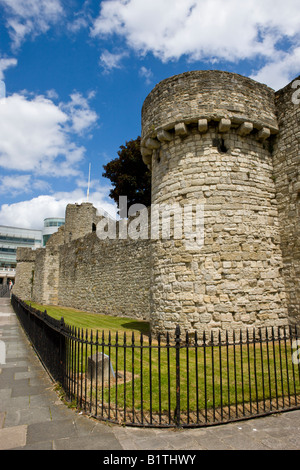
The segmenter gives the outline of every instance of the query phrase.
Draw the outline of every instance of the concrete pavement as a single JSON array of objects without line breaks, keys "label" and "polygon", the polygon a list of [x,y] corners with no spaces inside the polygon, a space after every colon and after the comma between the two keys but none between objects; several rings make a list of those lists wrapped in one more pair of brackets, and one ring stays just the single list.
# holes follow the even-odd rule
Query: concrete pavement
[{"label": "concrete pavement", "polygon": [[102,423],[68,408],[60,399],[54,385],[35,354],[10,305],[10,299],[0,299],[0,450],[82,450],[127,451],[136,452],[145,450],[170,452],[210,450],[300,450],[300,410],[239,422],[205,428],[179,430],[124,427]]}]

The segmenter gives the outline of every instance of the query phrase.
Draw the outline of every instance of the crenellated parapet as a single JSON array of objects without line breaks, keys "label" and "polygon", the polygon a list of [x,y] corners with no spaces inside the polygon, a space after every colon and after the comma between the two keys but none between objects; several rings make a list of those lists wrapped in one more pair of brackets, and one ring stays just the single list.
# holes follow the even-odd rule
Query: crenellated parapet
[{"label": "crenellated parapet", "polygon": [[178,136],[183,138],[196,129],[201,134],[206,134],[211,127],[221,134],[234,130],[241,136],[253,135],[258,141],[263,141],[278,133],[278,126],[274,98],[274,91],[265,85],[256,82],[246,77],[221,71],[195,71],[185,73],[165,80],[157,85],[145,100],[142,111],[142,142],[141,149],[144,162],[149,166],[153,151],[159,149],[162,143],[171,141]]}]

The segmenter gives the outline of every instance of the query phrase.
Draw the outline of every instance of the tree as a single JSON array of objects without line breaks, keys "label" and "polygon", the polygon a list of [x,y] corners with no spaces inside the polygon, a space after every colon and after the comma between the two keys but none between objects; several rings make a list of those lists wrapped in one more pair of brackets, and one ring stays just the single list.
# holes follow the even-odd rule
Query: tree
[{"label": "tree", "polygon": [[127,196],[127,209],[134,204],[142,204],[148,207],[151,205],[151,174],[146,165],[144,164],[140,150],[140,136],[136,140],[131,140],[124,145],[120,146],[120,150],[118,152],[118,157],[107,164],[103,167],[105,171],[102,176],[110,179],[113,187],[109,195],[115,201],[119,208],[119,196]]}]

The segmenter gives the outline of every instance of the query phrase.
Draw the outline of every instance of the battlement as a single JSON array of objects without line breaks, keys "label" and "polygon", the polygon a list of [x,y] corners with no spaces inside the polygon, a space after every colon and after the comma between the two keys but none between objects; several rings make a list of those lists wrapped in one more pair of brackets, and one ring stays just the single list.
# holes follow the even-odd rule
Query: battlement
[{"label": "battlement", "polygon": [[28,248],[21,247],[17,248],[17,252],[16,257],[17,263],[22,262],[34,262],[36,257],[36,250],[31,249],[33,248]]},{"label": "battlement", "polygon": [[101,217],[97,213],[97,209],[91,203],[85,202],[81,204],[68,204],[66,210],[64,232],[65,236],[64,241],[66,243],[70,242],[73,240],[83,237],[91,232],[96,230],[96,226],[98,222]]},{"label": "battlement", "polygon": [[259,141],[263,141],[273,135],[278,133],[278,124],[276,115],[275,98],[274,90],[262,84],[241,75],[218,71],[194,71],[181,74],[162,81],[154,88],[145,100],[142,110],[142,153],[145,164],[149,165],[153,151],[159,149],[162,142],[172,141],[176,136],[185,137],[195,128],[201,134],[206,133],[210,127],[222,134],[234,129],[240,136],[254,135]]}]

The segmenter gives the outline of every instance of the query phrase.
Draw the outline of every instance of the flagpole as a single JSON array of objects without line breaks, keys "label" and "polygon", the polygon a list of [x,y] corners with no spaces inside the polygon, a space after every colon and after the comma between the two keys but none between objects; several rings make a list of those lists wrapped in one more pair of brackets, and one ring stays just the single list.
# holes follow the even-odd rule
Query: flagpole
[{"label": "flagpole", "polygon": [[90,180],[91,168],[91,162],[89,165],[89,176],[88,181],[87,196],[87,203],[89,199]]}]

